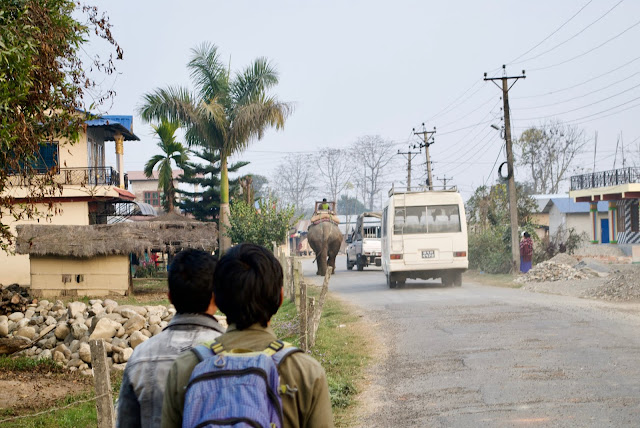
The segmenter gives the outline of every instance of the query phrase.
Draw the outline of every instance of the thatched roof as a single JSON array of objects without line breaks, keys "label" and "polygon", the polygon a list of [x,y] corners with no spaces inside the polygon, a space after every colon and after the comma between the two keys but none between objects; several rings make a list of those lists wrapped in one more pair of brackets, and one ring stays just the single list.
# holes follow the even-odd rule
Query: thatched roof
[{"label": "thatched roof", "polygon": [[90,257],[100,255],[122,255],[132,253],[140,254],[148,250],[160,250],[172,253],[188,248],[200,249],[213,252],[217,247],[217,229],[215,223],[191,222],[186,221],[158,222],[134,222],[109,225],[75,226],[45,225],[23,225],[17,226],[18,237],[16,243],[16,253],[43,256],[57,256]]}]

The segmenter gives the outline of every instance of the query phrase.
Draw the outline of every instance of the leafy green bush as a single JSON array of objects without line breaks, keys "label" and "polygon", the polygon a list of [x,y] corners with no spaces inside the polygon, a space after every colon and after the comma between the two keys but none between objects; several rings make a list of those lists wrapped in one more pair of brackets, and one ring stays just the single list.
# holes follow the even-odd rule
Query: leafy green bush
[{"label": "leafy green bush", "polygon": [[289,206],[285,207],[279,207],[276,200],[272,198],[266,198],[259,201],[259,205],[257,209],[253,206],[241,200],[234,201],[230,208],[230,219],[231,227],[228,233],[233,243],[250,242],[271,249],[273,242],[281,243],[285,241],[288,232],[293,223],[294,213],[294,208]]},{"label": "leafy green bush", "polygon": [[[469,268],[491,273],[507,273],[510,271],[511,261],[510,230],[507,226],[499,226],[491,227],[481,231],[470,232],[469,237]],[[505,233],[508,239],[505,243]]]}]

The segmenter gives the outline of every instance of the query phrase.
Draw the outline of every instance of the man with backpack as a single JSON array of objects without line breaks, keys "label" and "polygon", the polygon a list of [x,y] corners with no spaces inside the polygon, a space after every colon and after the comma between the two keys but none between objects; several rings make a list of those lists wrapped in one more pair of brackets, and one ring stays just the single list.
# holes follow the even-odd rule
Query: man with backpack
[{"label": "man with backpack", "polygon": [[162,415],[162,428],[169,428],[187,426],[214,426],[231,425],[244,422],[248,426],[333,428],[333,419],[326,375],[320,364],[310,356],[277,339],[269,323],[283,301],[283,275],[281,266],[275,257],[265,248],[252,244],[241,244],[229,250],[219,261],[214,274],[214,296],[217,306],[227,317],[229,327],[226,333],[207,345],[181,354],[175,361],[168,375]]},{"label": "man with backpack", "polygon": [[128,362],[124,373],[117,405],[117,427],[159,427],[161,422],[164,389],[169,370],[177,355],[199,343],[214,339],[225,331],[213,316],[217,310],[213,298],[213,277],[216,261],[212,255],[199,250],[186,250],[177,254],[173,260],[168,276],[169,298],[176,308],[176,313],[164,330],[137,346]]}]

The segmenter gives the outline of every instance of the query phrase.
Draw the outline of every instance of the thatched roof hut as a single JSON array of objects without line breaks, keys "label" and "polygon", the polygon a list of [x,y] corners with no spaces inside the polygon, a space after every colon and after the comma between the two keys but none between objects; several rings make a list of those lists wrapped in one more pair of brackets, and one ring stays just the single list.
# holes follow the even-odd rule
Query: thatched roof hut
[{"label": "thatched roof hut", "polygon": [[218,233],[215,223],[198,222],[183,216],[184,220],[174,218],[168,221],[140,222],[121,223],[109,225],[74,226],[52,225],[17,225],[17,234],[16,249],[17,253],[39,256],[51,256],[90,257],[101,255],[123,255],[131,253],[138,254],[153,250],[174,253],[187,248],[192,248],[213,251],[217,248]]}]

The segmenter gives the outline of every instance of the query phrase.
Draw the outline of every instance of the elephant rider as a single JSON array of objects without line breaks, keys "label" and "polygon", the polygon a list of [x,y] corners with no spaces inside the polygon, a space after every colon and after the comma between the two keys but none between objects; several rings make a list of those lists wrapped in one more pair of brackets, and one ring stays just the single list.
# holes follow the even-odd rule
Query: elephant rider
[{"label": "elephant rider", "polygon": [[328,203],[326,198],[323,198],[322,202],[320,205],[320,209],[323,210],[329,211],[330,209],[330,204]]}]

